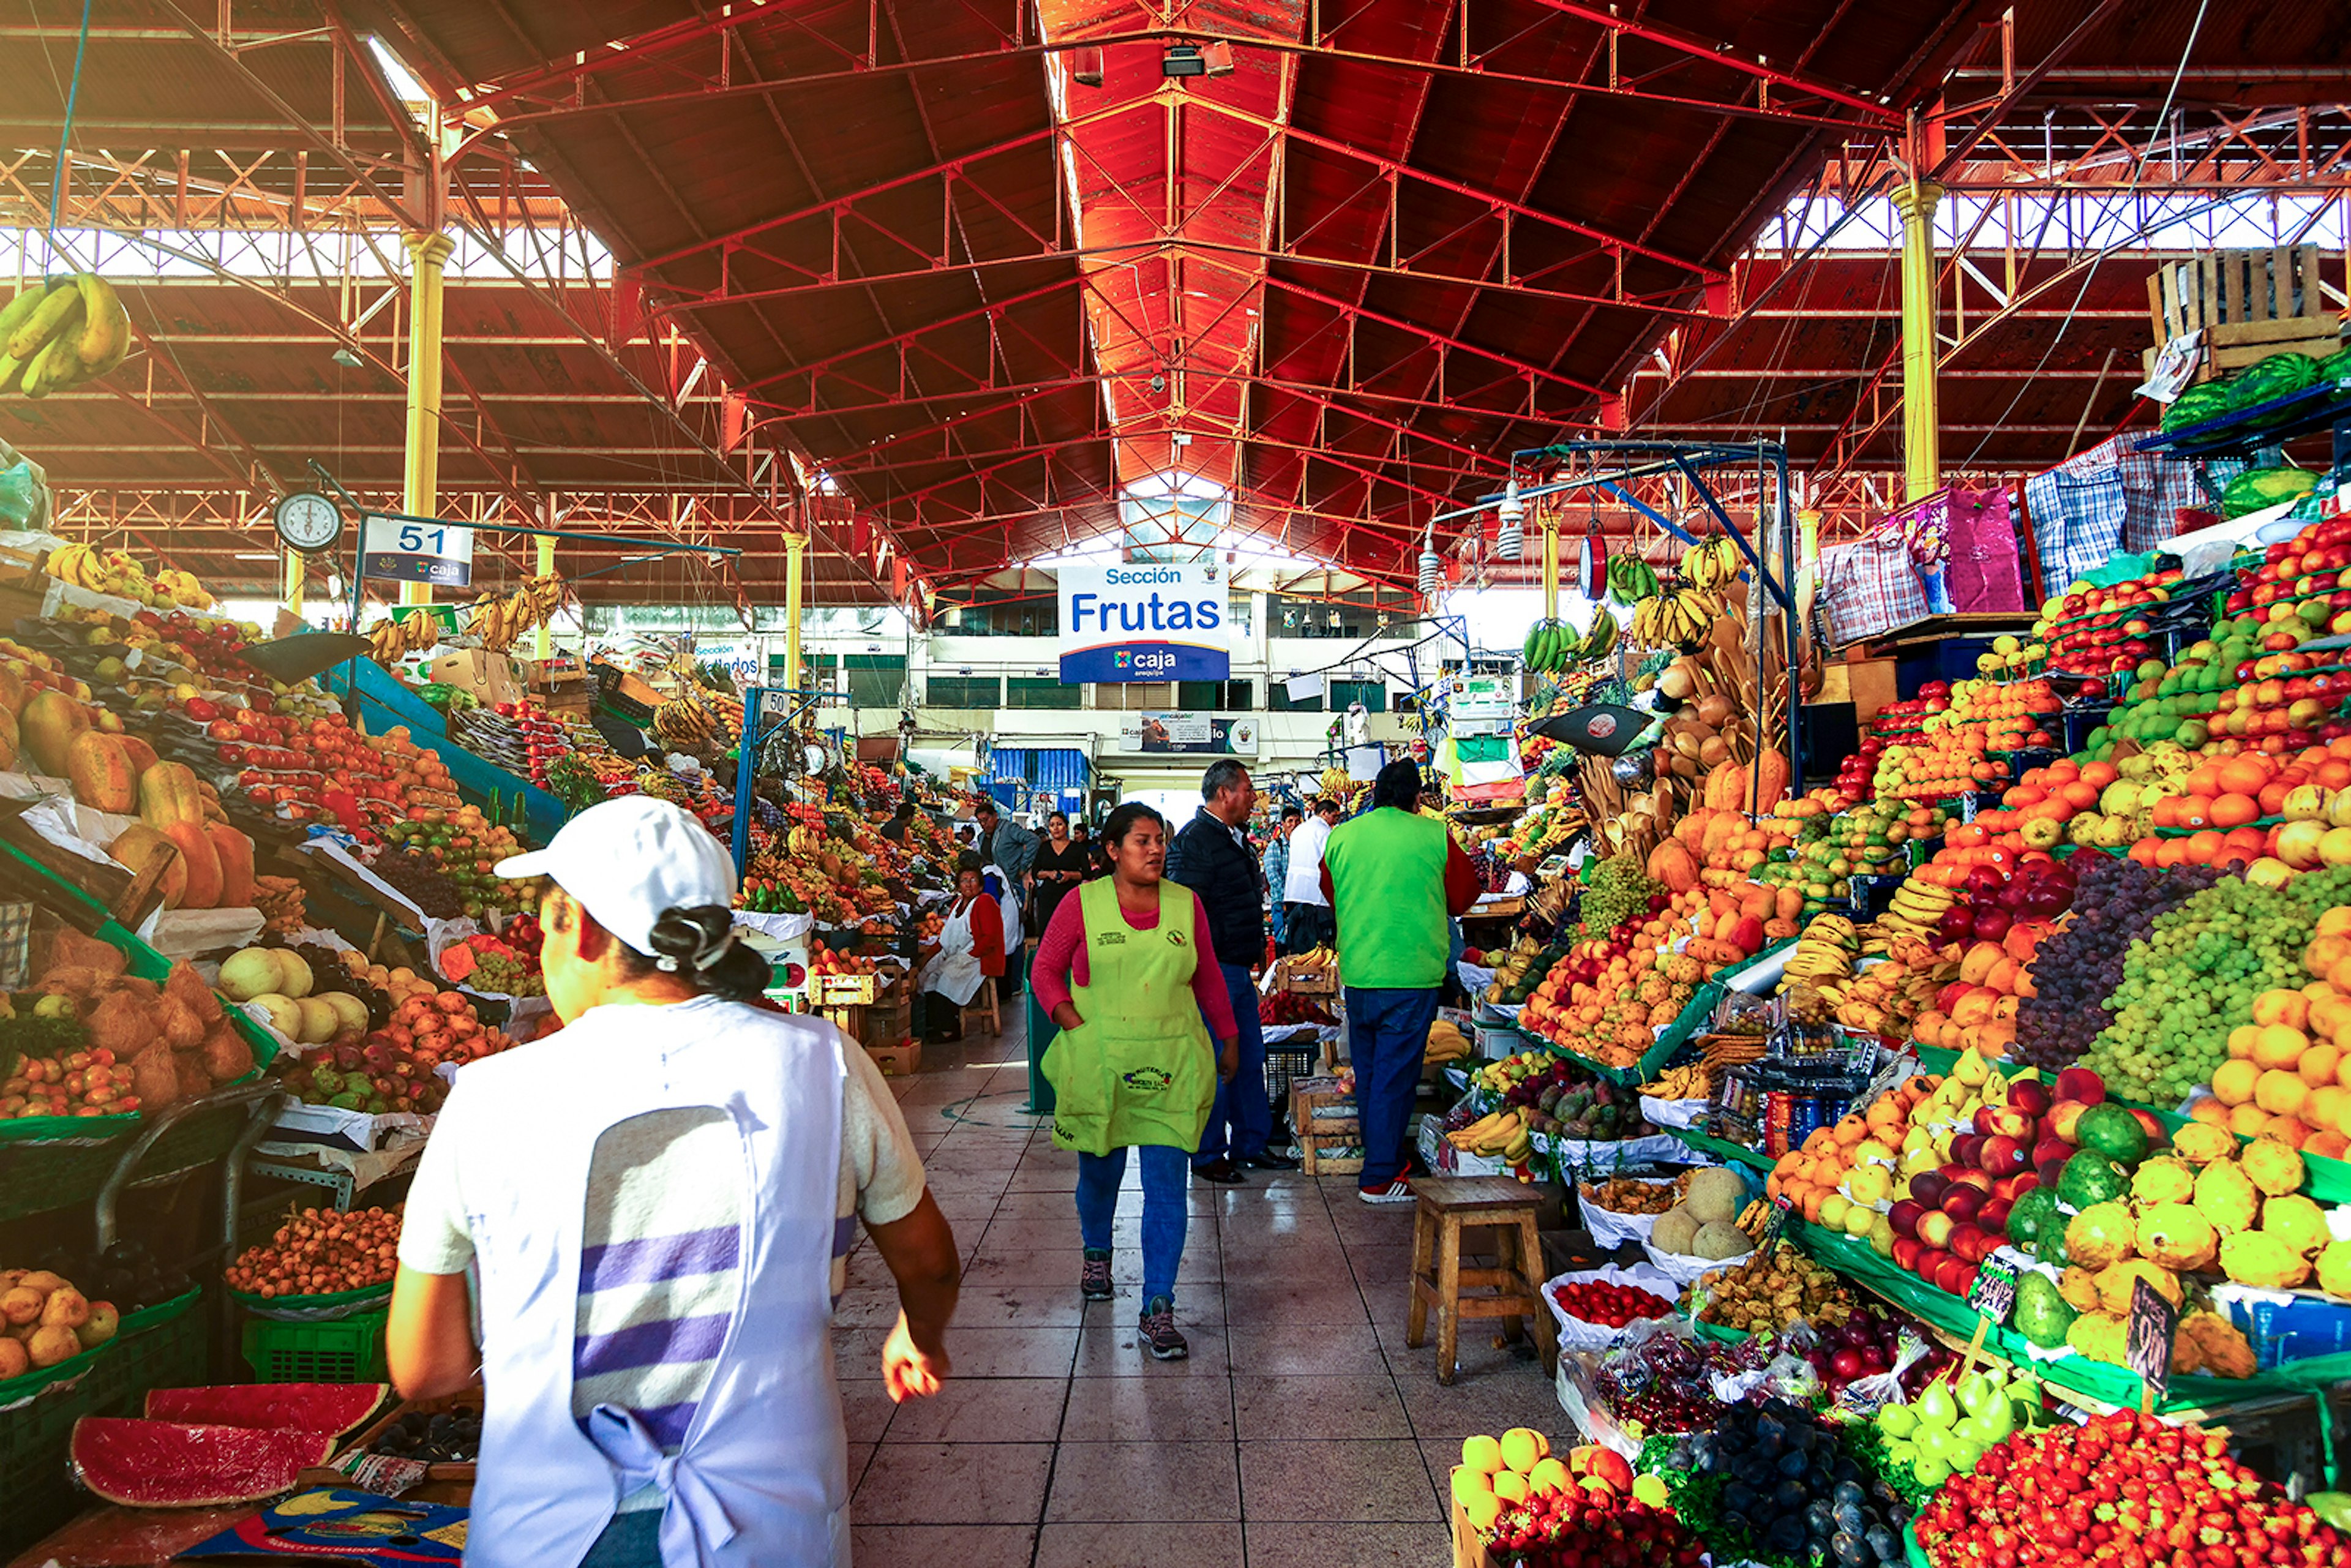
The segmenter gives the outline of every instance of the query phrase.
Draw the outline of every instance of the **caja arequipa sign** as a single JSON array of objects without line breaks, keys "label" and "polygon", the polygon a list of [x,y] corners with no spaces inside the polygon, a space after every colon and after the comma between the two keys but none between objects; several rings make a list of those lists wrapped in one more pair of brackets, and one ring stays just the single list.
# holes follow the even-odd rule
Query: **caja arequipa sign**
[{"label": "caja arequipa sign", "polygon": [[1064,684],[1228,680],[1230,666],[1228,587],[1217,562],[1170,564],[1139,562],[1103,566],[1065,566],[1058,569],[1061,640],[1060,677]]}]

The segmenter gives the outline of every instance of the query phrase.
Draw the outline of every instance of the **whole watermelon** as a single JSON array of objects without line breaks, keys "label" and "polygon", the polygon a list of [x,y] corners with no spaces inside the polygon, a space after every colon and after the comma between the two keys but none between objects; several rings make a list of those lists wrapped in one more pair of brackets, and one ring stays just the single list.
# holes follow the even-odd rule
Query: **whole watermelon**
[{"label": "whole watermelon", "polygon": [[2223,519],[2232,519],[2260,509],[2298,500],[2315,487],[2316,476],[2309,472],[2291,467],[2249,470],[2231,480],[2222,492],[2220,508]]},{"label": "whole watermelon", "polygon": [[2241,410],[2304,390],[2318,382],[2319,362],[2304,353],[2286,351],[2270,355],[2239,373],[2229,382],[2231,410]]}]

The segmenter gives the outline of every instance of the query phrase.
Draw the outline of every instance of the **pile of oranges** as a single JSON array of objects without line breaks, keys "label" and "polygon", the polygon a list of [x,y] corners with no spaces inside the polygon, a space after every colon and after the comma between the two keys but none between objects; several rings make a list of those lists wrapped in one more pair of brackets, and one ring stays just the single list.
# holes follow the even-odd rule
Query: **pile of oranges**
[{"label": "pile of oranges", "polygon": [[2351,1152],[2351,907],[2325,911],[2304,956],[2304,968],[2312,980],[2299,989],[2277,988],[2263,993],[2253,1001],[2252,1021],[2231,1032],[2227,1059],[2213,1073],[2210,1098],[2198,1100],[2191,1109],[2193,1118],[2224,1126],[2238,1135],[2282,1140],[2312,1155],[2340,1158]]}]

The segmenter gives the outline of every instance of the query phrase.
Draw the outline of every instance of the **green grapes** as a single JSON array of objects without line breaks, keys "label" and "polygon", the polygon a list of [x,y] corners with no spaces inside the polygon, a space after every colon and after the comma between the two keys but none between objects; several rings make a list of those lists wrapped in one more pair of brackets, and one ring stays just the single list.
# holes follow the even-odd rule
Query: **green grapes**
[{"label": "green grapes", "polygon": [[1648,877],[1639,859],[1627,852],[1607,858],[1595,866],[1581,895],[1580,907],[1583,937],[1604,938],[1619,925],[1644,920],[1651,911],[1651,898],[1665,892],[1663,886]]},{"label": "green grapes", "polygon": [[2083,1057],[2118,1097],[2166,1106],[2177,1105],[2226,1060],[2228,1034],[2251,1021],[2253,999],[2267,988],[2302,984],[2300,957],[2323,912],[2351,902],[2351,868],[2335,868],[2298,877],[2282,888],[2262,887],[2231,875],[2155,919],[2147,936],[2131,944],[2124,958],[2123,977],[2108,1002],[2114,1017]]}]

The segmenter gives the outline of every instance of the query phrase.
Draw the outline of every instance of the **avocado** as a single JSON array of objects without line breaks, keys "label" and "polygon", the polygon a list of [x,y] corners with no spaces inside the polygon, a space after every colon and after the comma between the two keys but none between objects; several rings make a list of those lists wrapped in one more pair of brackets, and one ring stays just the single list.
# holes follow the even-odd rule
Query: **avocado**
[{"label": "avocado", "polygon": [[2055,1282],[2039,1270],[2025,1271],[2018,1280],[2011,1320],[2014,1327],[2032,1344],[2044,1349],[2062,1349],[2077,1313],[2064,1299]]}]

